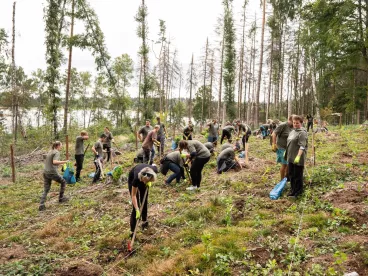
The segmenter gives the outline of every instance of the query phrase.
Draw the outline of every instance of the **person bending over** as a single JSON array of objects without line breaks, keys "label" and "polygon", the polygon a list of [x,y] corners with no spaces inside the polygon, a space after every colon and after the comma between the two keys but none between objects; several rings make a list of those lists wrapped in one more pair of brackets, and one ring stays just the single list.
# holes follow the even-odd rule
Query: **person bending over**
[{"label": "person bending over", "polygon": [[293,127],[293,122],[292,120],[293,116],[290,116],[287,122],[281,124],[273,131],[272,136],[272,151],[276,152],[276,162],[281,164],[280,172],[281,180],[288,175],[288,164],[286,160],[284,158],[284,154],[286,150],[287,144],[287,139]]},{"label": "person bending over", "polygon": [[179,147],[180,151],[186,150],[190,153],[185,156],[191,160],[192,164],[190,174],[192,181],[192,186],[187,188],[187,190],[195,190],[200,188],[202,177],[202,171],[205,164],[209,161],[211,154],[207,148],[200,142],[196,140],[192,140],[188,141],[182,139],[179,143]]},{"label": "person bending over", "polygon": [[[131,232],[130,237],[132,237],[136,226],[137,220],[142,216],[142,228],[143,230],[148,228],[147,213],[148,215],[148,192],[144,203],[142,202],[147,188],[151,186],[152,182],[155,182],[157,178],[157,167],[154,165],[143,164],[139,164],[134,167],[130,171],[128,175],[128,187],[132,202],[132,210],[130,220],[130,228]],[[140,208],[143,203],[142,214],[140,212]]]}]

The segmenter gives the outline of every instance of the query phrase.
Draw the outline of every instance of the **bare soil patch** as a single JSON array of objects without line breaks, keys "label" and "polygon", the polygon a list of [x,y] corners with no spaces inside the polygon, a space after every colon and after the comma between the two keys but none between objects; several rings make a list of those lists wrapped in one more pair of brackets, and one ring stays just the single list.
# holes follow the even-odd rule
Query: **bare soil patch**
[{"label": "bare soil patch", "polygon": [[331,192],[325,195],[324,198],[329,201],[335,206],[341,209],[344,209],[348,211],[349,215],[355,219],[356,223],[361,224],[368,222],[368,205],[363,201],[366,201],[368,197],[368,191],[363,189],[360,191],[356,189],[351,187],[350,187]]},{"label": "bare soil patch", "polygon": [[12,247],[4,247],[0,248],[0,264],[3,264],[10,261],[22,259],[25,259],[28,254],[24,247],[22,245],[14,244],[13,243]]},{"label": "bare soil patch", "polygon": [[101,266],[85,261],[79,261],[78,263],[76,262],[69,264],[66,267],[62,268],[58,271],[56,273],[57,276],[72,276],[76,275],[81,276],[99,276],[103,273],[103,269]]}]

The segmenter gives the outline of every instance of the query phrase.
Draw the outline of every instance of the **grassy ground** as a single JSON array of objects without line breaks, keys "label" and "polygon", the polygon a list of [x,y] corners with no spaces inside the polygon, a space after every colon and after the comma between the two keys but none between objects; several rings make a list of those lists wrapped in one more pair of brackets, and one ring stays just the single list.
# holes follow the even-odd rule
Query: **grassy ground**
[{"label": "grassy ground", "polygon": [[[1,218],[0,231],[0,275],[289,275],[317,275],[341,275],[345,272],[357,271],[360,275],[368,275],[368,131],[356,128],[333,130],[328,134],[315,135],[316,157],[316,168],[308,162],[305,182],[306,190],[303,196],[296,200],[286,198],[289,186],[278,201],[269,200],[268,193],[279,179],[278,166],[275,162],[275,154],[270,150],[269,141],[250,137],[250,168],[219,175],[215,172],[216,163],[214,156],[204,169],[201,192],[188,193],[184,184],[168,188],[164,187],[162,174],[149,193],[149,217],[150,229],[144,232],[138,231],[134,254],[127,257],[127,244],[129,236],[129,218],[131,207],[126,183],[91,185],[87,176],[82,183],[67,187],[67,194],[72,198],[68,204],[57,204],[58,184],[53,184],[44,212],[38,212],[39,198],[42,192],[42,163],[39,158],[23,160],[18,166],[18,180],[16,184],[10,183],[10,168],[4,163],[0,167]],[[134,152],[125,152],[115,160],[126,168],[126,173],[132,166]],[[92,157],[89,153],[86,158],[84,174],[92,172]],[[311,150],[311,136],[309,144]]]}]

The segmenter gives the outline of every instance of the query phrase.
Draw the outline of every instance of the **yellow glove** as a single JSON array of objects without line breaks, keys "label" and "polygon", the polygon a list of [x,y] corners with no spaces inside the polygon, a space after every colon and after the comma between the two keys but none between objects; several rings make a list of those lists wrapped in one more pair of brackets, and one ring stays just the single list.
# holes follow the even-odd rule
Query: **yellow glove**
[{"label": "yellow glove", "polygon": [[136,219],[139,219],[141,215],[139,210],[136,210]]},{"label": "yellow glove", "polygon": [[277,145],[276,144],[272,144],[272,151],[275,152],[277,151]]},{"label": "yellow glove", "polygon": [[146,186],[150,188],[152,186],[152,182],[150,181],[146,183]]},{"label": "yellow glove", "polygon": [[294,160],[294,164],[298,164],[300,160],[300,156],[296,156],[296,158]]},{"label": "yellow glove", "polygon": [[184,153],[182,153],[179,155],[183,158],[186,158],[188,156]]}]

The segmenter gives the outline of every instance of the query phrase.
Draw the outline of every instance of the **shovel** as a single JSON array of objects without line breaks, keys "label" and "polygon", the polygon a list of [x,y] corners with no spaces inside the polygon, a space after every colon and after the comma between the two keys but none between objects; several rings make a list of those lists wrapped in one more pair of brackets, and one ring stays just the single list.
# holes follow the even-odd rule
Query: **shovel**
[{"label": "shovel", "polygon": [[[133,247],[136,235],[136,234],[138,227],[137,227],[140,220],[141,220],[141,216],[136,222],[135,228],[133,234],[131,241],[128,242],[128,251],[131,253],[133,251]],[[149,188],[150,187],[146,187],[146,189],[141,206],[139,211],[142,212],[143,208],[144,205],[146,200]]]}]

